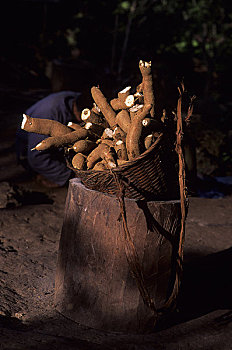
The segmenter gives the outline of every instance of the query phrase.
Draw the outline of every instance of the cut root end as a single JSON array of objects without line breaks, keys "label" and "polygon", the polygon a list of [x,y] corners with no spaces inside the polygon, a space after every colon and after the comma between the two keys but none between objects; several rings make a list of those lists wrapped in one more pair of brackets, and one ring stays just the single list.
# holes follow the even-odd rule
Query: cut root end
[{"label": "cut root end", "polygon": [[24,129],[25,125],[27,121],[28,117],[26,114],[23,114],[23,119],[21,125],[21,129]]}]

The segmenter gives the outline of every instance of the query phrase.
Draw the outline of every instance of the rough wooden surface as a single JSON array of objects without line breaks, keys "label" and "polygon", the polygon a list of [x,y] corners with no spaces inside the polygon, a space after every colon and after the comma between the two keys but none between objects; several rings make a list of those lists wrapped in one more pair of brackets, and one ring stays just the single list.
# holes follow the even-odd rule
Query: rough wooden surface
[{"label": "rough wooden surface", "polygon": [[[120,207],[116,197],[90,190],[83,186],[78,179],[72,179],[70,183],[66,203],[63,225],[60,242],[56,275],[55,299],[56,309],[64,315],[81,324],[98,329],[117,331],[146,331],[153,321],[153,311],[145,305],[137,286],[136,281],[132,276],[125,252],[124,232],[120,216]],[[143,270],[146,287],[155,303],[157,310],[163,306],[172,284],[173,261],[179,234],[180,212],[180,201],[154,202],[147,202],[125,199],[128,228]]]}]

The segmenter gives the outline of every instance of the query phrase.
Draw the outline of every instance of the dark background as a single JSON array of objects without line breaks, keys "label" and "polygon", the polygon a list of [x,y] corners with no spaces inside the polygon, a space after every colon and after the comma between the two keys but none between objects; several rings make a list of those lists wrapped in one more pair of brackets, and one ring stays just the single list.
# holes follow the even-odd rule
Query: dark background
[{"label": "dark background", "polygon": [[12,101],[10,95],[12,91],[17,95],[20,113],[20,98],[22,91],[30,93],[40,91],[40,97],[52,91],[67,89],[86,92],[86,106],[91,102],[90,87],[98,83],[107,97],[113,97],[115,93],[128,85],[136,86],[140,81],[138,63],[140,59],[152,61],[157,114],[161,114],[164,107],[175,110],[177,101],[177,84],[183,79],[188,96],[196,95],[194,113],[190,126],[190,133],[193,138],[197,156],[197,173],[207,176],[231,176],[232,172],[231,162],[232,158],[231,142],[232,134],[231,120],[232,110],[231,88],[232,28],[232,2],[224,0],[189,0],[185,1],[169,0],[92,1],[88,0],[78,1],[51,0],[47,1],[19,0],[6,2],[1,12],[0,24],[1,40],[0,63],[1,111],[3,115]]}]

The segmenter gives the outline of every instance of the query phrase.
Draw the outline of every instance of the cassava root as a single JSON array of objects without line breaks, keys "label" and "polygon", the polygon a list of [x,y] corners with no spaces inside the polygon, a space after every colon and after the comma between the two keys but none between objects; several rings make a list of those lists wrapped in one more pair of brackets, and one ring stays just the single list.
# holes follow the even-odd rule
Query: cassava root
[{"label": "cassava root", "polygon": [[72,130],[68,127],[57,121],[53,120],[38,118],[33,118],[25,114],[23,114],[23,118],[21,126],[21,130],[22,129],[28,132],[31,132],[39,134],[48,135],[54,137],[67,134],[71,132]]},{"label": "cassava root", "polygon": [[155,99],[154,97],[151,64],[152,63],[140,60],[139,67],[142,77],[142,81],[136,88],[136,92],[132,93],[132,87],[128,86],[119,92],[116,98],[111,99],[109,103],[99,87],[93,86],[91,89],[91,94],[94,102],[92,108],[84,108],[81,114],[82,126],[76,123],[71,122],[66,126],[53,120],[33,118],[24,114],[21,128],[26,131],[40,133],[49,136],[49,137],[37,144],[33,150],[43,151],[53,147],[67,147],[77,153],[73,156],[72,163],[73,168],[80,170],[87,169],[92,169],[100,171],[113,168],[134,159],[151,146],[162,131],[162,123],[157,120],[154,116]]}]

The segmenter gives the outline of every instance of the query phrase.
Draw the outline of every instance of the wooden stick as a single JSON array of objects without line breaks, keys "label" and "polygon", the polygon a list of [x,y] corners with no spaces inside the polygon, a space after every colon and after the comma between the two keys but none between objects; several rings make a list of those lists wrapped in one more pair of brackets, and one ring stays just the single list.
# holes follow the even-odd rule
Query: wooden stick
[{"label": "wooden stick", "polygon": [[181,83],[181,90],[178,86],[179,96],[177,106],[177,126],[176,151],[178,155],[179,165],[179,186],[181,206],[181,225],[180,232],[178,249],[177,253],[176,270],[176,275],[175,282],[173,287],[172,292],[165,304],[164,309],[172,306],[175,301],[179,291],[180,286],[183,267],[183,247],[185,235],[185,225],[187,214],[187,210],[188,206],[186,189],[185,180],[185,164],[183,152],[182,147],[183,131],[182,114],[181,110],[182,98],[184,91],[184,85],[185,84]]}]

